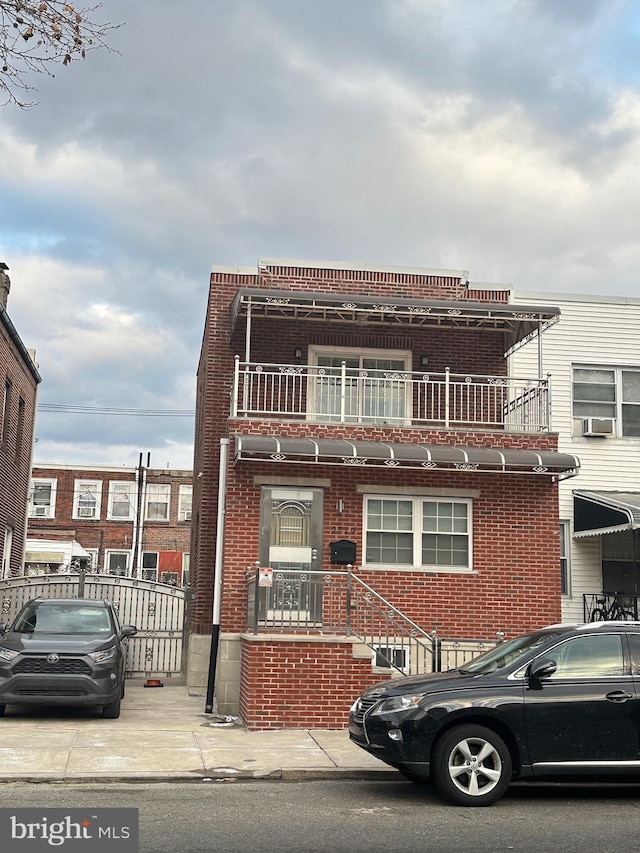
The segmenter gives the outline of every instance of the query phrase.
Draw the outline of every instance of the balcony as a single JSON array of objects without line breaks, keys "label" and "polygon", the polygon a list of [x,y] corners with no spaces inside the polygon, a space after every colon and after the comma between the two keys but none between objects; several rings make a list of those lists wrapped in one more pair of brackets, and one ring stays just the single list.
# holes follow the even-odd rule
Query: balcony
[{"label": "balcony", "polygon": [[443,373],[436,373],[349,368],[344,361],[339,368],[310,365],[242,362],[236,356],[231,411],[234,418],[303,420],[307,422],[402,427],[488,429],[515,432],[547,432],[550,428],[549,379],[455,374],[448,369]]}]

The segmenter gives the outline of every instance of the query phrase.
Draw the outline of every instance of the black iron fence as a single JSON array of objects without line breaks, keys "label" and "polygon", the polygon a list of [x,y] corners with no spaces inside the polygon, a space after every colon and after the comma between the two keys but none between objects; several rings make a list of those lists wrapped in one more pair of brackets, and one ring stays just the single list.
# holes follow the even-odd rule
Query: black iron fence
[{"label": "black iron fence", "polygon": [[371,649],[373,666],[392,668],[406,675],[434,671],[453,669],[489,650],[504,639],[502,632],[496,632],[495,639],[456,639],[439,637],[435,631],[427,632],[374,590],[348,567],[343,571],[328,571],[276,570],[258,567],[247,571],[247,627],[255,634],[261,631],[300,633],[342,634],[356,638]]},{"label": "black iron fence", "polygon": [[587,594],[583,595],[584,622],[611,621],[638,621],[640,595],[615,592],[603,592],[601,593]]}]

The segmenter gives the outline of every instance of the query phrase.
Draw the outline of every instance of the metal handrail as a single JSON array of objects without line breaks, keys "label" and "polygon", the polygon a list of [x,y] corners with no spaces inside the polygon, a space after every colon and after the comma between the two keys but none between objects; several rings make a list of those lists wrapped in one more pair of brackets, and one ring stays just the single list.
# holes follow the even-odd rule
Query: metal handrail
[{"label": "metal handrail", "polygon": [[336,368],[313,365],[243,362],[236,355],[231,399],[231,417],[271,417],[300,419],[318,423],[385,424],[393,426],[430,425],[499,428],[516,431],[547,431],[549,427],[549,378],[537,378],[456,374],[447,368],[444,373],[435,373],[347,368],[346,361]]}]

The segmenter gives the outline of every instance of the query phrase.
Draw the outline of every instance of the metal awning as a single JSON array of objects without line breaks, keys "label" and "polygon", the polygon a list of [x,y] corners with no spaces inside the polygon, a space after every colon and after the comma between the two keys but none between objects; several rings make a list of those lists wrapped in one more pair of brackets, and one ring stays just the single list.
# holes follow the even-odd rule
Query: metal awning
[{"label": "metal awning", "polygon": [[416,443],[389,443],[373,441],[320,438],[281,437],[235,434],[235,460],[256,459],[277,462],[335,465],[358,467],[381,467],[420,470],[444,470],[455,471],[552,475],[562,479],[576,474],[580,464],[578,459],[570,454],[546,450],[539,451],[482,447],[461,447],[449,445],[428,445]]},{"label": "metal awning", "polygon": [[602,491],[590,491],[574,490],[574,538],[579,538],[636,529],[640,528],[640,492]]},{"label": "metal awning", "polygon": [[240,317],[265,318],[286,318],[297,321],[330,321],[334,323],[352,323],[371,325],[402,325],[414,327],[438,327],[494,330],[503,334],[506,351],[558,321],[560,314],[558,307],[524,305],[466,300],[444,300],[396,298],[382,298],[378,296],[331,293],[318,293],[252,288],[239,288],[231,308],[232,329]]}]

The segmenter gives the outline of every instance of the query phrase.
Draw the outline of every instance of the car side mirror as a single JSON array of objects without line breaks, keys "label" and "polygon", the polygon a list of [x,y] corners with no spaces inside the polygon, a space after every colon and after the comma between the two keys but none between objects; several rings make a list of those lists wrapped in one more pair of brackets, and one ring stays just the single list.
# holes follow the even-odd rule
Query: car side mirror
[{"label": "car side mirror", "polygon": [[529,686],[534,689],[542,689],[542,680],[549,677],[555,673],[557,668],[557,662],[550,658],[543,657],[533,661],[529,667],[528,676]]},{"label": "car side mirror", "polygon": [[137,628],[132,625],[124,625],[121,629],[120,635],[122,639],[128,638],[137,634]]}]

